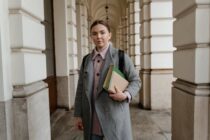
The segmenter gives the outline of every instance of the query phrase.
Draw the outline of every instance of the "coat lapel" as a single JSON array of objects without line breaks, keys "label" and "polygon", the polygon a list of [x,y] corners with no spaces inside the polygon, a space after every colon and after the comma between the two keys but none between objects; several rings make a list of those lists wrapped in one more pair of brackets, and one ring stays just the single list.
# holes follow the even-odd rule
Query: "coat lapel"
[{"label": "coat lapel", "polygon": [[93,74],[94,70],[92,58],[92,53],[89,58],[88,56],[87,64],[85,68],[85,73],[86,75],[85,80],[87,80],[85,83],[87,84],[86,87],[85,91],[86,90],[85,94],[86,92],[88,99],[89,97],[89,101],[91,101],[91,95],[93,91],[92,92],[93,88],[92,90],[93,86],[93,77],[94,79]]}]

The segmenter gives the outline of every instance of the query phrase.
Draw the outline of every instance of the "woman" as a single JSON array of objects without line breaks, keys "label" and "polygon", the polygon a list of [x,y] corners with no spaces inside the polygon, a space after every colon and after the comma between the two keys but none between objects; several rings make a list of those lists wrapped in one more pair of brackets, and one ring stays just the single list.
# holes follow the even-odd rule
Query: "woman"
[{"label": "woman", "polygon": [[95,45],[95,49],[89,54],[83,58],[83,63],[80,70],[79,78],[75,101],[75,111],[74,115],[76,120],[75,121],[76,127],[81,130],[84,130],[84,140],[104,140],[102,139],[110,140],[132,140],[131,122],[130,118],[129,105],[130,100],[138,93],[140,86],[140,80],[138,75],[136,72],[133,64],[129,57],[124,53],[124,73],[129,83],[128,87],[124,91],[120,91],[117,87],[115,87],[116,93],[109,93],[103,89],[103,83],[110,65],[118,66],[119,62],[118,49],[114,48],[110,42],[111,35],[110,28],[107,23],[101,20],[97,20],[90,26],[91,37]]}]

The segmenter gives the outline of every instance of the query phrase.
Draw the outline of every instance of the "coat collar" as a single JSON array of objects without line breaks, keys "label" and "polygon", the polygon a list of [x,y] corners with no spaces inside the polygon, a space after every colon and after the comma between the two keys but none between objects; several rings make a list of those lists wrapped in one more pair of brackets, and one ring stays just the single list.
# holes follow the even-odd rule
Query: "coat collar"
[{"label": "coat collar", "polygon": [[[100,52],[99,53],[96,49],[96,46],[92,53],[93,55],[92,60],[94,60],[97,55],[99,55],[103,58],[101,59],[105,59],[106,55],[107,52],[110,46],[111,45],[106,46],[106,48],[105,48]],[[110,44],[110,43],[109,42],[109,44]]]},{"label": "coat collar", "polygon": [[[101,94],[98,94],[103,90],[103,86],[109,67],[109,66],[115,64],[114,61],[115,55],[118,54],[116,48],[112,47],[112,44],[110,43],[108,50],[106,54],[105,60],[104,63],[101,73],[100,79],[99,80],[98,89],[97,96]],[[87,75],[86,83],[87,85],[85,90],[88,92],[85,92],[89,95],[87,95],[90,101],[91,98],[91,95],[93,91],[93,76],[94,78],[93,72],[94,70],[92,58],[93,57],[93,53],[90,53],[89,57],[87,57],[87,64],[85,68],[85,72]]]}]

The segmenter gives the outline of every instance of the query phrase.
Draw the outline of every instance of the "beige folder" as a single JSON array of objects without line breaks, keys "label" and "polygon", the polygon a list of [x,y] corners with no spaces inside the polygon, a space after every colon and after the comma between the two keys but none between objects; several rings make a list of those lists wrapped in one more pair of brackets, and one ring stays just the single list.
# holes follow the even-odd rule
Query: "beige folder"
[{"label": "beige folder", "polygon": [[120,91],[124,91],[127,87],[129,83],[125,78],[124,74],[116,67],[114,65],[110,65],[105,81],[103,85],[103,88],[109,92],[114,93],[116,92],[115,89],[116,86]]}]

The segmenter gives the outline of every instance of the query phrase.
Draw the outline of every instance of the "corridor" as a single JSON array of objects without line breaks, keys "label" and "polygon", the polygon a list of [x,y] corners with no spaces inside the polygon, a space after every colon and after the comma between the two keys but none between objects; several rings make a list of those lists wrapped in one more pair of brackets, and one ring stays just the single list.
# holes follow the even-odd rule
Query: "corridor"
[{"label": "corridor", "polygon": [[[130,105],[133,131],[134,140],[171,140],[171,111],[169,110],[159,110],[153,111],[143,110],[138,108],[138,100],[137,96],[131,103]],[[78,131],[75,130],[73,120],[73,110],[69,111],[61,110],[63,109],[59,109],[52,115],[51,120],[51,128],[52,140],[82,140],[82,133]]]},{"label": "corridor", "polygon": [[[76,131],[73,125],[73,108],[80,68],[83,56],[91,52],[96,46],[91,38],[90,26],[97,19],[104,20],[110,25],[112,34],[110,40],[115,48],[125,51],[131,59],[142,81],[142,86],[140,92],[140,98],[136,97],[131,103],[131,114],[134,140],[210,140],[210,0],[89,0],[0,0],[0,127],[0,140],[82,140],[82,135],[80,131]],[[150,111],[137,108],[139,103],[146,109],[151,109]]]}]

